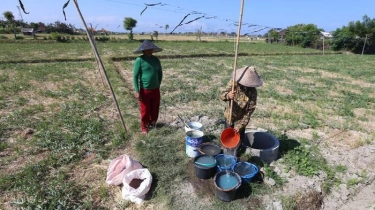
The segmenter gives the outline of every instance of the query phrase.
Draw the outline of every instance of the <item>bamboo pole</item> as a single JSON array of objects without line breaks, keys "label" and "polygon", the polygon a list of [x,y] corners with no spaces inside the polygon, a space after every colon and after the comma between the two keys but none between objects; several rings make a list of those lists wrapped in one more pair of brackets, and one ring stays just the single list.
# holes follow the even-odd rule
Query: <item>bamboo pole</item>
[{"label": "bamboo pole", "polygon": [[[238,27],[236,43],[235,51],[235,55],[233,69],[233,76],[232,91],[234,91],[235,80],[236,76],[237,60],[238,54],[238,50],[240,34],[242,22],[243,8],[244,4],[244,0],[241,0],[240,14],[239,18]],[[229,123],[231,126],[232,122],[232,116],[233,102],[233,98],[230,102],[230,108]]]},{"label": "bamboo pole", "polygon": [[103,64],[100,57],[96,47],[93,40],[92,36],[91,36],[85,21],[80,10],[78,5],[77,0],[73,0],[74,3],[78,13],[86,30],[87,36],[89,40],[94,52],[95,58],[100,69],[104,74],[106,79],[107,85],[109,86],[111,93],[113,99],[120,117],[124,130],[127,131],[125,123],[122,115],[118,105],[117,100],[112,87],[109,80]]},{"label": "bamboo pole", "polygon": [[361,55],[361,59],[362,58],[364,51],[367,40],[367,36],[368,38],[367,33],[366,35],[363,47]]}]

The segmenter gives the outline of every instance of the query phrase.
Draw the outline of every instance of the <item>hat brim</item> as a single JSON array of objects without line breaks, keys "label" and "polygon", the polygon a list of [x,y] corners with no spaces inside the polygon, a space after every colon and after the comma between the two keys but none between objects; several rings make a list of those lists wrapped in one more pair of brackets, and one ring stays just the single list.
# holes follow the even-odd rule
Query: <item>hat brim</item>
[{"label": "hat brim", "polygon": [[263,80],[261,76],[259,76],[255,69],[255,67],[251,66],[247,66],[236,70],[235,81],[240,84],[247,87],[259,87],[263,85]]},{"label": "hat brim", "polygon": [[[146,50],[150,50],[148,49],[136,49],[138,50],[134,51],[135,54],[144,53],[142,51]],[[153,53],[161,52],[163,50],[160,48],[151,48],[153,49]]]},{"label": "hat brim", "polygon": [[149,50],[152,49],[154,54],[155,53],[162,51],[163,50],[154,44],[149,40],[144,40],[142,44],[137,48],[138,49],[133,52],[136,53],[143,53],[141,52],[145,50]]}]

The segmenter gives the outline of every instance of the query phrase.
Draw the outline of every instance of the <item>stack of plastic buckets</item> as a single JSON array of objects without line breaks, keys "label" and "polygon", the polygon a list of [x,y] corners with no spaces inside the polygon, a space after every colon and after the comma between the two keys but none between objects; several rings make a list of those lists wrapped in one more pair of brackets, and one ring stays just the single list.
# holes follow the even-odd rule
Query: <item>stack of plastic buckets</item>
[{"label": "stack of plastic buckets", "polygon": [[[229,202],[235,199],[238,190],[243,183],[249,183],[253,177],[257,174],[259,170],[257,166],[247,162],[237,162],[236,151],[240,143],[240,135],[232,128],[226,128],[221,135],[221,143],[226,154],[220,154],[221,150],[219,146],[213,143],[204,143],[198,138],[203,137],[203,132],[200,130],[188,130],[186,133],[186,142],[187,146],[186,150],[188,157],[194,157],[194,163],[196,176],[200,179],[210,179],[213,177],[214,184],[216,188],[216,196],[222,201]],[[197,140],[193,146],[192,143],[188,141]]]},{"label": "stack of plastic buckets", "polygon": [[232,169],[236,162],[237,162],[237,158],[234,156],[222,154],[220,154],[216,156],[217,170],[217,172],[214,178],[214,182],[216,189],[216,196],[221,200],[226,202],[231,201],[235,198],[236,194],[237,191],[241,184],[242,180],[238,174],[232,171]]},{"label": "stack of plastic buckets", "polygon": [[234,199],[240,186],[244,183],[250,183],[252,179],[259,171],[258,167],[256,165],[246,162],[237,162],[237,158],[233,156],[222,154],[216,155],[216,161],[217,171],[218,171],[214,177],[214,182],[216,189],[216,196],[221,200],[226,202],[231,201]]},{"label": "stack of plastic buckets", "polygon": [[232,128],[226,128],[221,134],[220,140],[224,150],[224,154],[218,154],[216,157],[216,162],[217,172],[214,178],[214,182],[216,189],[216,196],[221,200],[226,202],[231,201],[235,198],[238,190],[242,183],[249,183],[251,180],[259,171],[257,166],[247,162],[237,162],[237,150],[239,146],[240,142],[240,137],[239,133]]},{"label": "stack of plastic buckets", "polygon": [[197,122],[190,122],[186,124],[190,127],[185,127],[186,137],[185,136],[186,144],[186,153],[188,157],[195,157],[199,155],[200,154],[198,150],[198,148],[203,141],[203,137],[204,135],[203,130],[203,126],[201,123]]}]

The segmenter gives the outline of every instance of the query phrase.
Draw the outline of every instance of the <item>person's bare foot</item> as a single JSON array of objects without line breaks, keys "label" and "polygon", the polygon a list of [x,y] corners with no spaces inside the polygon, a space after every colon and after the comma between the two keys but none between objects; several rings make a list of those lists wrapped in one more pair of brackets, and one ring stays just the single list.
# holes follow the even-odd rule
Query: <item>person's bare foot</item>
[{"label": "person's bare foot", "polygon": [[146,135],[148,134],[148,131],[146,129],[142,129],[141,134]]}]

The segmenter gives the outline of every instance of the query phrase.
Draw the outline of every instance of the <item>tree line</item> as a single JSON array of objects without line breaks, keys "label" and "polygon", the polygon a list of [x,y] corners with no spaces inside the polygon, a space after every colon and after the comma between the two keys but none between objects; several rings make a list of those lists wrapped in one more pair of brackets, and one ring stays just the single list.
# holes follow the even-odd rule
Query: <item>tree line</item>
[{"label": "tree line", "polygon": [[[349,51],[355,53],[361,53],[363,49],[363,52],[369,54],[375,54],[375,18],[372,19],[366,15],[364,15],[361,21],[353,21],[349,22],[347,26],[343,26],[342,28],[337,28],[335,31],[331,32],[332,37],[327,37],[326,40],[327,44],[329,44],[332,50],[339,51]],[[298,24],[296,25],[287,27],[284,31],[284,35],[280,35],[278,31],[272,29],[268,32],[268,36],[275,41],[283,39],[285,44],[291,46],[299,46],[305,48],[312,48],[316,47],[321,48],[322,41],[321,36],[321,32],[325,31],[313,24]]]},{"label": "tree line", "polygon": [[4,21],[0,21],[0,28],[2,28],[4,33],[14,33],[15,35],[21,31],[21,28],[33,28],[35,32],[36,31],[39,30],[43,30],[42,32],[48,33],[52,33],[54,32],[73,35],[77,32],[75,32],[75,28],[72,24],[68,24],[58,21],[53,22],[55,23],[50,23],[46,24],[42,22],[32,22],[28,23],[21,20],[16,20],[15,17],[12,12],[8,11],[5,11],[4,13],[3,11]]},{"label": "tree line", "polygon": [[[339,51],[350,51],[354,53],[359,53],[363,52],[369,54],[375,54],[375,18],[372,19],[366,15],[364,15],[362,21],[352,21],[348,23],[348,25],[331,32],[332,37],[327,38],[327,44],[332,50]],[[284,44],[291,46],[297,46],[305,48],[321,48],[322,43],[321,34],[324,30],[318,27],[314,24],[296,24],[298,25],[290,26],[283,30],[284,34],[283,35],[278,31],[274,29],[269,30],[264,36],[269,41],[274,41],[276,42],[282,39]],[[73,35],[77,33],[74,25],[64,23],[57,21],[53,23],[46,24],[41,22],[35,23],[34,22],[28,23],[15,19],[14,15],[9,11],[5,11],[3,14],[5,20],[0,22],[0,28],[3,28],[4,33],[14,33],[16,39],[16,33],[19,33],[21,27],[32,28],[36,31],[42,27],[44,33],[60,33]],[[129,31],[128,38],[133,41],[133,31],[138,21],[130,17],[124,17],[123,24],[124,29]],[[151,35],[151,39],[158,37],[158,32],[154,31]],[[166,35],[169,25],[165,25]]]}]

